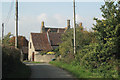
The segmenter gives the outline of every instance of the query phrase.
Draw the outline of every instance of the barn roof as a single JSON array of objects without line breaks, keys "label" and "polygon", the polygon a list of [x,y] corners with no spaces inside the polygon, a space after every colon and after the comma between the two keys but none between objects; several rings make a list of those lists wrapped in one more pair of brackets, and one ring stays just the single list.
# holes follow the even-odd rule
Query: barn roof
[{"label": "barn roof", "polygon": [[28,47],[22,47],[22,51],[24,54],[28,54]]},{"label": "barn roof", "polygon": [[59,46],[59,43],[63,42],[61,40],[61,35],[64,33],[58,33],[50,32],[48,33],[31,33],[33,45],[36,51],[37,50],[48,51],[53,50],[52,46]]},{"label": "barn roof", "polygon": [[49,38],[51,43],[51,46],[57,46],[60,45],[58,44],[62,42],[61,39],[61,35],[64,33],[47,33],[49,34]]},{"label": "barn roof", "polygon": [[45,33],[31,33],[33,45],[35,49],[35,50],[39,50],[43,51],[43,50],[47,51],[52,50],[52,48],[48,41],[47,34]]},{"label": "barn roof", "polygon": [[55,32],[59,31],[59,33],[64,33],[66,29],[64,28],[46,28],[45,26],[45,31],[46,33],[49,29],[51,32]]}]

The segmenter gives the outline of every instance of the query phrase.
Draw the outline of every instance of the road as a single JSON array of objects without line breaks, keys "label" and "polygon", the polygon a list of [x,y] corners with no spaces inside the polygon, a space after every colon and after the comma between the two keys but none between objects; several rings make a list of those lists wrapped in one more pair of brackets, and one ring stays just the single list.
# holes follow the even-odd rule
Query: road
[{"label": "road", "polygon": [[57,67],[51,65],[47,63],[24,63],[27,65],[31,68],[32,73],[31,74],[31,78],[64,78],[72,80],[75,80],[75,78],[66,71]]}]

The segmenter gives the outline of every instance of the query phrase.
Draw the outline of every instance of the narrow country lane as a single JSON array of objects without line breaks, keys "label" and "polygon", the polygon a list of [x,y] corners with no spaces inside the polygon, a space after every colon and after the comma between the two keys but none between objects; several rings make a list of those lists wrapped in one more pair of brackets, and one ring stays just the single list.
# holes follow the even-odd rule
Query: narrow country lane
[{"label": "narrow country lane", "polygon": [[31,68],[32,73],[31,74],[31,78],[64,78],[72,80],[75,80],[75,78],[66,71],[57,67],[51,65],[47,63],[24,63],[27,65]]}]

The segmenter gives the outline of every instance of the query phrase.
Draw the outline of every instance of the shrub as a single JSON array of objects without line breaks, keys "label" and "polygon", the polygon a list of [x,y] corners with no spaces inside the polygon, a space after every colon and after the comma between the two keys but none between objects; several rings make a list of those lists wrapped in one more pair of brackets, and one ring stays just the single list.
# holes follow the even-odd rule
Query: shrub
[{"label": "shrub", "polygon": [[19,50],[14,48],[15,47],[3,46],[2,47],[2,76],[3,80],[5,78],[25,78],[23,77],[28,78],[30,75],[30,71],[29,67],[28,67],[20,61],[20,51]]},{"label": "shrub", "polygon": [[3,70],[2,68],[3,72],[3,77],[7,76],[5,75],[13,71],[15,67],[16,64],[20,64],[20,51],[12,47],[4,46],[2,46],[2,66]]},{"label": "shrub", "polygon": [[116,60],[114,55],[110,53],[110,51],[107,46],[108,45],[98,44],[92,44],[90,45],[83,48],[85,49],[80,50],[76,57],[77,61],[79,61],[80,66],[84,66],[84,68],[88,69],[92,72],[96,71],[100,73],[102,77],[107,78],[113,78],[111,77],[116,78],[118,77],[118,69],[115,68],[118,67],[117,62],[117,58]]}]

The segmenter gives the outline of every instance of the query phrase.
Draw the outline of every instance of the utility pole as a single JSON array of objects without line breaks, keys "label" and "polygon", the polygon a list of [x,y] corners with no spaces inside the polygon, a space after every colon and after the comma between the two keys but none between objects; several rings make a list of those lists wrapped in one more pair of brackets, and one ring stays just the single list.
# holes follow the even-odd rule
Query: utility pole
[{"label": "utility pole", "polygon": [[1,38],[2,42],[3,44],[4,34],[4,23],[2,23],[2,40]]},{"label": "utility pole", "polygon": [[18,0],[16,0],[16,21],[15,25],[16,23],[15,28],[16,35],[15,40],[15,48],[18,48]]},{"label": "utility pole", "polygon": [[73,30],[74,34],[74,54],[76,54],[76,20],[75,7],[75,0],[73,0],[73,19],[74,17],[73,21],[73,25],[74,31]]}]

